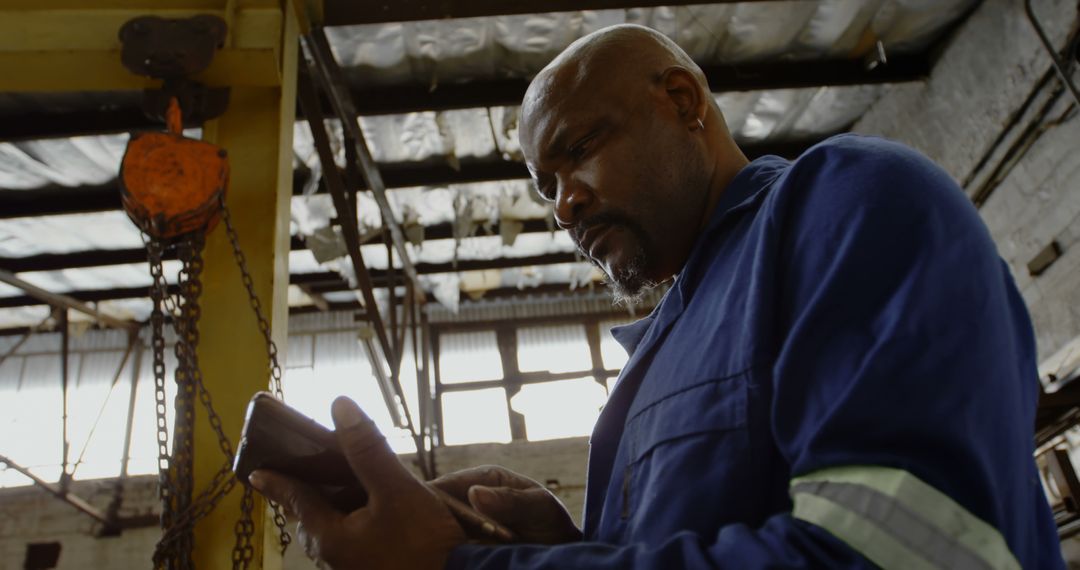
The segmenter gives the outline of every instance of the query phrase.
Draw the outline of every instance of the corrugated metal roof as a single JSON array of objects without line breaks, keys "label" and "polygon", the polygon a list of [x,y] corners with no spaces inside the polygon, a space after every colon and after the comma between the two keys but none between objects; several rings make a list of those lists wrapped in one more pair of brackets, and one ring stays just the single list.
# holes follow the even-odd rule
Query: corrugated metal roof
[{"label": "corrugated metal roof", "polygon": [[[340,27],[326,30],[334,51],[351,82],[364,87],[422,85],[434,89],[444,84],[503,78],[530,78],[570,42],[596,29],[619,23],[638,23],[658,29],[677,42],[702,65],[735,65],[749,62],[843,58],[859,54],[880,39],[889,54],[921,52],[977,0],[824,0],[816,2],[789,1],[594,11]],[[475,226],[482,237],[428,242],[413,250],[415,262],[441,263],[453,260],[517,257],[574,250],[566,234],[522,234],[512,246],[503,246],[498,236],[484,236],[483,227],[505,218],[524,220],[550,217],[548,208],[534,202],[526,180],[390,190],[390,200],[398,216],[424,225],[455,223]],[[360,122],[375,159],[381,162],[420,162],[455,165],[464,159],[520,160],[516,131],[518,107],[493,107],[361,117]],[[820,137],[842,130],[865,112],[884,87],[858,85],[723,93],[716,96],[736,139],[743,143],[785,141]],[[128,135],[117,134],[0,143],[0,189],[32,191],[44,187],[106,184],[115,177]],[[143,241],[123,213],[113,212],[0,220],[0,256],[13,258],[38,254],[140,247]],[[424,286],[448,304],[463,280],[475,284],[587,283],[586,269],[569,265],[507,270],[486,275],[424,275]],[[27,273],[24,278],[53,291],[139,286],[150,282],[145,264]],[[47,95],[0,94],[0,116],[43,110],[91,110],[138,103],[138,93],[115,92]],[[334,211],[325,195],[293,197],[293,235],[309,235],[328,225]],[[306,123],[296,124],[294,146],[297,164],[320,171]],[[338,269],[338,260],[319,265],[310,252],[298,251],[290,256],[293,274]],[[0,309],[0,328],[37,323],[40,309]],[[379,228],[379,213],[370,195],[359,195],[359,220],[362,228]],[[386,250],[381,246],[366,246],[363,253],[370,267],[386,268]],[[148,315],[149,303],[135,300],[106,302],[133,315]],[[21,294],[13,288],[0,286],[0,297]],[[307,295],[294,290],[293,302],[308,302]]]}]

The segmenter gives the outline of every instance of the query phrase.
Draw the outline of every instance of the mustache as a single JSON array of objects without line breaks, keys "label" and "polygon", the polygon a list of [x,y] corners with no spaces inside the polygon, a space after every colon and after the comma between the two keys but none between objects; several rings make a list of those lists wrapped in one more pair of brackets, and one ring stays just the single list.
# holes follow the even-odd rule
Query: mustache
[{"label": "mustache", "polygon": [[580,244],[582,235],[589,229],[595,227],[604,225],[629,227],[634,230],[638,229],[638,224],[625,215],[620,212],[612,211],[598,213],[582,220],[567,230],[574,242]]}]

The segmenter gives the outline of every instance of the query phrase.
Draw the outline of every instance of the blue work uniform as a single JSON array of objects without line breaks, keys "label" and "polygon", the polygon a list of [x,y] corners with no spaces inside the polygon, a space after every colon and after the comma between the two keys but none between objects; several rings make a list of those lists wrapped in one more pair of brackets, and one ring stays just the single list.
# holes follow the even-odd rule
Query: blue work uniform
[{"label": "blue work uniform", "polygon": [[590,443],[583,542],[548,547],[463,545],[454,550],[447,567],[484,569],[727,568],[1064,568],[1056,532],[1033,458],[1033,424],[1038,392],[1033,331],[1023,301],[974,207],[947,174],[923,156],[899,144],[876,138],[843,134],[817,145],[792,162],[771,155],[753,161],[730,183],[671,289],[648,318],[613,332],[631,355],[596,425]]}]

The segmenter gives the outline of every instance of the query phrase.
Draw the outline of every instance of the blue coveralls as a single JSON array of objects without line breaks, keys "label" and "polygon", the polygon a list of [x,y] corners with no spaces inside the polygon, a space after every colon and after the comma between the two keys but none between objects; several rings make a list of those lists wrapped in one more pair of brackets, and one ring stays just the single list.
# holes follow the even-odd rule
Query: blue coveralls
[{"label": "blue coveralls", "polygon": [[464,545],[454,550],[447,567],[486,569],[862,568],[877,565],[895,568],[1063,568],[1057,536],[1032,456],[1037,384],[1033,331],[1022,299],[976,210],[947,174],[915,151],[881,139],[844,134],[817,145],[793,162],[769,155],[754,161],[730,184],[672,288],[650,317],[613,332],[632,355],[592,433],[582,542],[551,547]]}]

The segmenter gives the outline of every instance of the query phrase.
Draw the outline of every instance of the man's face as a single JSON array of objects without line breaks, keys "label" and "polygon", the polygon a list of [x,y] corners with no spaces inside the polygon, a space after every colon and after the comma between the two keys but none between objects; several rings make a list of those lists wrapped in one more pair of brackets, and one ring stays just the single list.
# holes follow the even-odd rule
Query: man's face
[{"label": "man's face", "polygon": [[545,96],[525,102],[520,136],[527,163],[541,197],[554,203],[555,219],[561,228],[566,228],[582,253],[608,275],[618,297],[631,298],[677,271],[679,258],[670,248],[696,229],[695,204],[686,199],[685,186],[693,183],[695,155],[678,121],[667,115],[661,94],[639,87],[636,94],[611,81],[589,83],[565,93],[559,91],[559,78],[556,73]]}]

